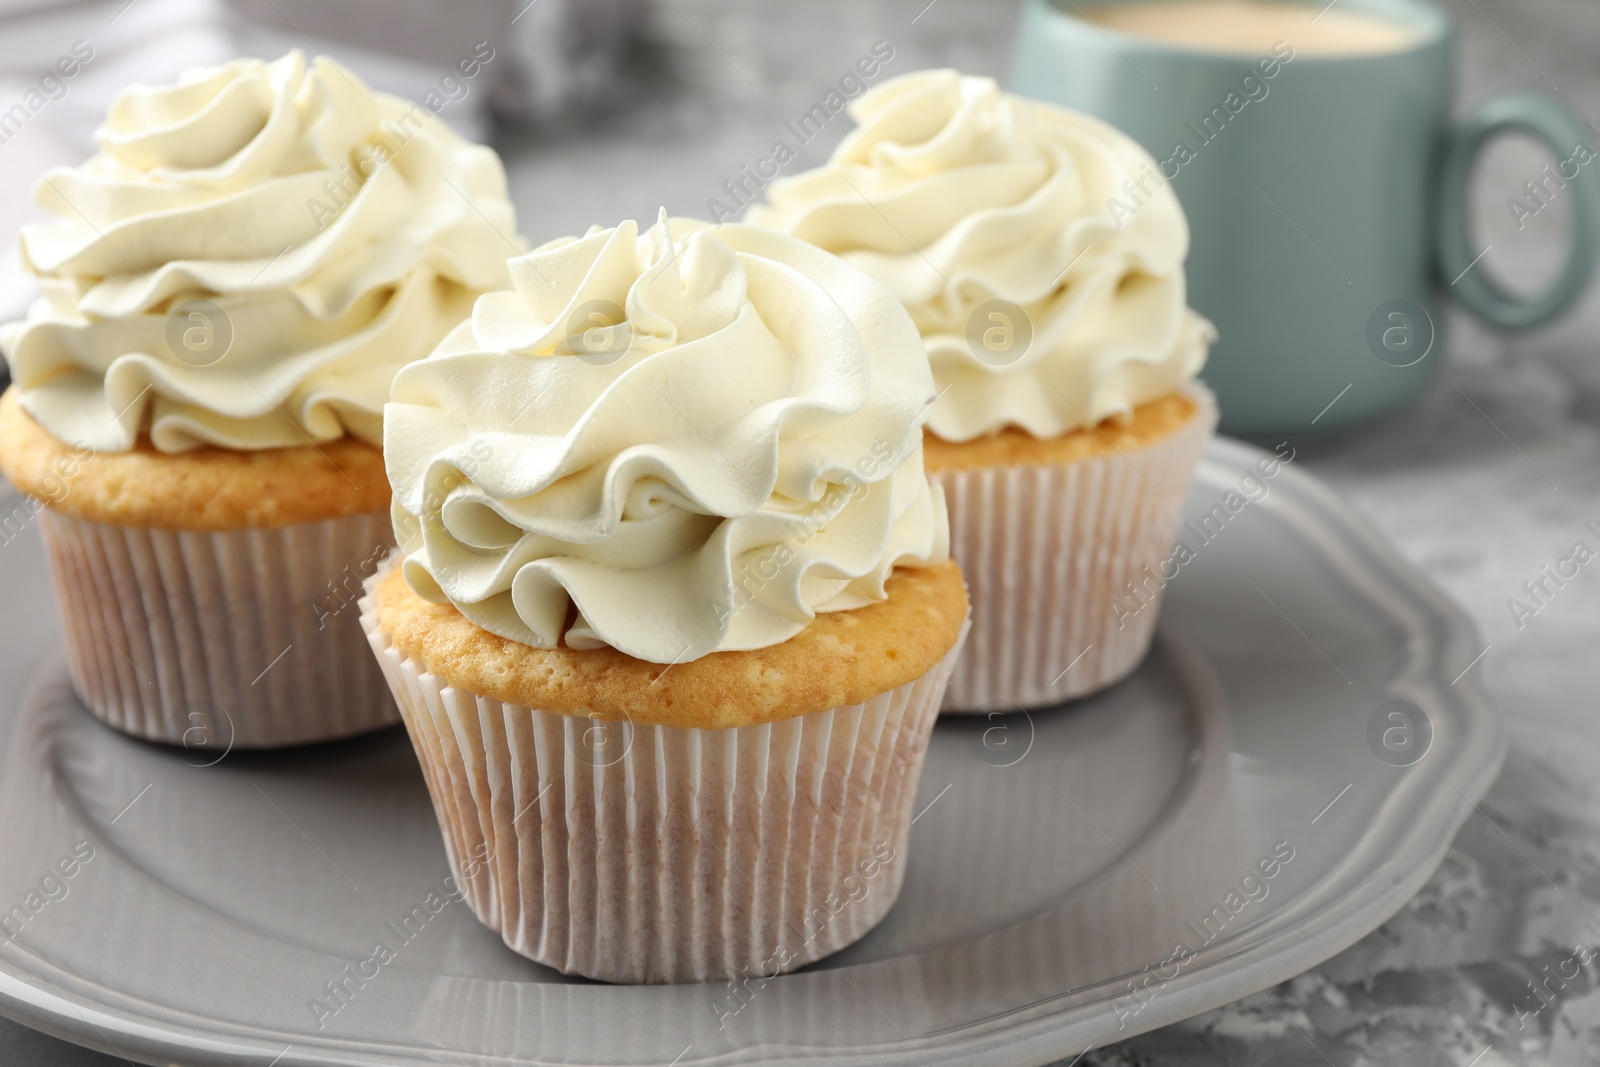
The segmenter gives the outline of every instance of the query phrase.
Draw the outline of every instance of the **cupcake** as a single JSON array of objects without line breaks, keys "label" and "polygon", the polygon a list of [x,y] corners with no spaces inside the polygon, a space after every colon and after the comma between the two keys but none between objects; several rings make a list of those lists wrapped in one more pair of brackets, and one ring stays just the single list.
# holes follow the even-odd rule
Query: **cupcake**
[{"label": "cupcake", "polygon": [[392,546],[380,421],[393,376],[467,317],[478,294],[504,285],[506,253],[518,250],[502,167],[492,150],[463,141],[421,107],[368,90],[347,70],[294,52],[273,63],[249,59],[187,73],[173,86],[131,88],[117,97],[96,137],[102,151],[80,167],[49,171],[37,185],[37,199],[57,219],[23,229],[20,253],[45,293],[24,319],[0,330],[15,385],[0,400],[0,471],[32,498],[59,598],[75,688],[93,714],[118,729],[157,741],[239,747],[277,746],[349,735],[398,721],[380,674],[363,649],[356,606],[362,583]]},{"label": "cupcake", "polygon": [[855,942],[885,914],[900,890],[912,802],[935,715],[964,632],[968,603],[959,569],[948,560],[947,515],[922,466],[922,423],[935,390],[914,324],[888,291],[835,257],[779,233],[663,217],[643,234],[633,222],[548,244],[509,265],[514,289],[486,295],[429,358],[401,370],[385,415],[385,447],[400,554],[369,581],[361,622],[393,689],[426,776],[454,872],[474,913],[519,953],[565,972],[622,983],[771,977]]},{"label": "cupcake", "polygon": [[1051,704],[1097,691],[1132,672],[1150,648],[1162,582],[1152,580],[1170,554],[1188,484],[1217,421],[1214,400],[1196,378],[1215,332],[1186,302],[1183,266],[1189,231],[1177,200],[1152,157],[1119,131],[1082,114],[1001,93],[992,80],[937,69],[881,83],[853,103],[857,125],[823,168],[771,183],[767,204],[751,208],[748,221],[795,235],[843,258],[885,284],[908,308],[924,339],[938,391],[926,428],[925,460],[931,480],[944,489],[950,510],[951,552],[966,574],[972,595],[973,637],[948,689],[946,710],[991,712]]}]

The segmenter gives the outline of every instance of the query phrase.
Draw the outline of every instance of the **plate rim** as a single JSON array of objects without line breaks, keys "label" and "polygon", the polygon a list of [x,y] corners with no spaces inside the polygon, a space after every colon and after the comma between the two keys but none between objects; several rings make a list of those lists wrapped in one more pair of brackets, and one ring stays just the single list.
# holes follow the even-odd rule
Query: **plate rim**
[{"label": "plate rim", "polygon": [[[1360,940],[1400,910],[1434,874],[1457,833],[1493,782],[1509,746],[1509,730],[1475,676],[1450,682],[1431,668],[1451,650],[1473,655],[1480,641],[1475,623],[1425,573],[1401,556],[1384,535],[1352,502],[1313,474],[1285,462],[1271,494],[1258,505],[1288,515],[1309,513],[1322,522],[1320,532],[1302,529],[1319,555],[1351,557],[1340,569],[1356,565],[1384,580],[1387,593],[1429,620],[1438,639],[1410,653],[1390,684],[1407,682],[1455,711],[1463,742],[1449,779],[1459,797],[1437,788],[1402,826],[1380,817],[1363,830],[1359,846],[1398,837],[1397,855],[1414,857],[1404,869],[1385,877],[1387,865],[1369,866],[1353,887],[1304,915],[1276,916],[1283,928],[1168,983],[1158,996],[1162,1009],[1119,1030],[1098,1001],[1083,1005],[1059,1002],[1084,990],[1072,990],[1021,1009],[1028,1017],[1007,1022],[1000,1016],[966,1024],[958,1031],[921,1038],[908,1057],[904,1040],[846,1049],[807,1050],[816,1061],[872,1067],[924,1060],[1010,1067],[1047,1062],[1080,1050],[1062,1046],[1061,1037],[1080,1011],[1097,1011],[1105,1020],[1098,1028],[1088,1020],[1074,1031],[1093,1035],[1087,1048],[1102,1047],[1231,1003],[1309,970]],[[281,1067],[333,1067],[383,1063],[411,1067],[442,1063],[527,1063],[509,1056],[445,1052],[445,1060],[414,1047],[403,1049],[321,1035],[315,1048],[272,1036],[241,1023],[178,1024],[60,989],[47,971],[73,978],[42,957],[25,953],[33,968],[17,969],[14,942],[0,941],[0,1016],[105,1054],[157,1064],[178,1053],[210,1065],[274,1062]],[[1269,452],[1220,436],[1209,444],[1194,481],[1227,485]],[[757,1046],[693,1061],[701,1065],[777,1063],[804,1051],[797,1046]],[[1305,891],[1309,896],[1326,889],[1358,851]],[[173,1012],[136,995],[109,990],[139,1005]],[[39,978],[56,988],[54,995],[26,978]]]}]

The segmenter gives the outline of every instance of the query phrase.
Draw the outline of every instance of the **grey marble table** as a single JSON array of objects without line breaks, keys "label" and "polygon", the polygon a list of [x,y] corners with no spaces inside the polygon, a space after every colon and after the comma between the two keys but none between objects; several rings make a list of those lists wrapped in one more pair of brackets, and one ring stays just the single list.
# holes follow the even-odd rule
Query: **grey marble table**
[{"label": "grey marble table", "polygon": [[[1574,969],[1567,961],[1600,945],[1600,698],[1600,572],[1587,567],[1532,617],[1514,618],[1507,601],[1569,550],[1600,513],[1600,299],[1594,293],[1562,323],[1531,336],[1497,337],[1463,318],[1449,322],[1448,367],[1430,396],[1409,413],[1346,440],[1310,446],[1305,466],[1338,487],[1476,619],[1489,650],[1474,666],[1512,724],[1513,744],[1506,767],[1427,888],[1392,921],[1317,970],[1244,1002],[1082,1057],[1081,1065],[1379,1065],[1487,1067],[1600,1064],[1600,963]],[[941,0],[813,0],[807,3],[662,0],[637,49],[594,106],[551,126],[500,135],[524,232],[538,240],[626,217],[651,218],[662,204],[676,214],[704,214],[724,182],[767,150],[786,118],[803,112],[875,41],[895,47],[890,73],[940,64],[1005,76],[1016,4]],[[1594,0],[1446,0],[1461,24],[1463,110],[1506,88],[1552,88],[1590,119],[1600,118],[1600,8]],[[1490,268],[1513,285],[1535,285],[1553,271],[1566,217],[1559,201],[1518,230],[1504,204],[1531,168],[1528,145],[1511,141],[1493,148],[1481,167],[1475,206]],[[87,1067],[120,1062],[0,1021],[0,1065]],[[806,147],[798,166],[819,161],[843,132],[842,121]]]}]

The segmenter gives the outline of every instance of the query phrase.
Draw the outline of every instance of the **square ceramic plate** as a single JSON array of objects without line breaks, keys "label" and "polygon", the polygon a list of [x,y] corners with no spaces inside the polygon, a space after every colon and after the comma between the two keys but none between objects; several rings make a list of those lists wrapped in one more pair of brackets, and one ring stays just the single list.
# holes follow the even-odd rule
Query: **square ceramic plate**
[{"label": "square ceramic plate", "polygon": [[566,977],[517,957],[440,890],[448,871],[426,791],[404,732],[268,755],[156,748],[103,729],[76,704],[61,659],[31,655],[54,644],[52,598],[32,530],[0,547],[0,588],[7,590],[0,677],[0,922],[0,1012],[63,1037],[150,1064],[320,1064],[1043,1064],[1208,1010],[1304,971],[1371,932],[1425,882],[1500,764],[1505,732],[1465,670],[1482,648],[1466,619],[1332,494],[1289,463],[1267,478],[1256,466],[1266,454],[1225,440],[1212,445],[1189,500],[1183,562],[1173,561],[1157,648],[1132,678],[1089,701],[1025,715],[941,722],[926,761],[902,900],[859,945],[794,975],[736,986],[616,987]]}]

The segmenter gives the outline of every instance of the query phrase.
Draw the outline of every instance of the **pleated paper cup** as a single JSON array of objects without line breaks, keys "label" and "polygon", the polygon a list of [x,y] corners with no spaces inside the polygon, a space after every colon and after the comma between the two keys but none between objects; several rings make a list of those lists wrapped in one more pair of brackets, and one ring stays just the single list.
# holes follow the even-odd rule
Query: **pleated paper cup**
[{"label": "pleated paper cup", "polygon": [[[956,665],[944,702],[945,713],[990,713],[1051,705],[1097,692],[1130,674],[1148,654],[1158,615],[1161,583],[1150,580],[1171,552],[1191,480],[1217,422],[1216,401],[1205,387],[1195,382],[1184,392],[1199,408],[1180,429],[1150,444],[1057,464],[938,470],[928,475],[944,492],[951,522],[951,554],[966,575],[972,603],[972,629],[965,657]],[[1136,614],[1115,609],[1134,587],[1147,602]]]},{"label": "pleated paper cup", "polygon": [[381,673],[366,651],[357,621],[361,579],[373,572],[395,544],[386,510],[280,527],[216,532],[156,529],[95,522],[46,507],[39,517],[64,629],[72,679],[79,698],[99,720],[130,735],[207,751],[284,746],[344,737],[395,724],[399,718]]},{"label": "pleated paper cup", "polygon": [[933,671],[862,703],[761,724],[715,729],[609,722],[533,709],[453,688],[396,649],[378,625],[369,593],[360,619],[400,707],[433,800],[452,868],[473,912],[516,952],[564,972],[612,982],[659,983],[771,977],[828,955],[858,940],[884,917],[901,889],[914,795],[948,673],[961,648],[960,638]]}]

